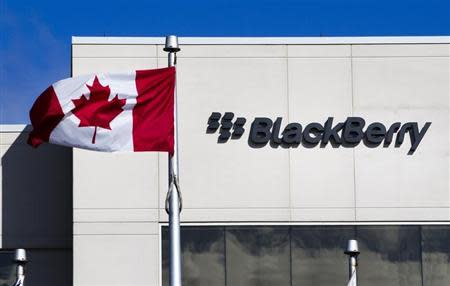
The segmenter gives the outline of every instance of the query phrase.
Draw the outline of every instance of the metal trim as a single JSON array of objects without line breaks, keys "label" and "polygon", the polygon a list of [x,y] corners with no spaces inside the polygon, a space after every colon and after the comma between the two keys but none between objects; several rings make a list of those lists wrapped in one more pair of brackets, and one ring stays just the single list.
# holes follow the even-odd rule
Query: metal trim
[{"label": "metal trim", "polygon": [[[450,36],[398,36],[394,37],[388,36],[383,37],[179,37],[179,43],[182,45],[297,45],[328,45],[351,44],[450,44]],[[134,45],[164,45],[165,41],[165,37],[92,37],[72,36],[72,45],[94,44],[117,45],[121,44]]]}]

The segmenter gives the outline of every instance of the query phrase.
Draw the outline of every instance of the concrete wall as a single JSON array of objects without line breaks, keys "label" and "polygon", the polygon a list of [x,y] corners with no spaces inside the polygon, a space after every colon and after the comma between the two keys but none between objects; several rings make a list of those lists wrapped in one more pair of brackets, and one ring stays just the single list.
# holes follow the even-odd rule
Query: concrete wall
[{"label": "concrete wall", "polygon": [[24,126],[0,126],[0,154],[1,160],[0,169],[1,229],[0,238],[1,243],[0,248],[5,249],[25,248],[30,262],[27,267],[27,285],[33,286],[48,285],[70,285],[72,278],[72,150],[68,148],[46,144],[35,150],[26,144],[28,129]]},{"label": "concrete wall", "polygon": [[[450,43],[441,44],[291,44],[241,45],[223,44],[182,45],[178,60],[179,135],[180,177],[184,201],[183,222],[312,222],[417,221],[450,221],[449,164]],[[159,223],[167,221],[163,202],[167,189],[167,155],[162,153],[109,154],[73,150],[74,285],[160,285]],[[289,122],[324,122],[330,115],[341,121],[352,115],[364,117],[367,122],[380,121],[388,126],[395,122],[418,121],[420,126],[430,120],[432,124],[416,152],[407,156],[409,145],[371,148],[361,144],[354,148],[313,147],[275,148],[268,145],[263,148],[252,148],[246,140],[253,117],[283,117],[283,127]],[[108,43],[108,38],[100,44],[83,37],[73,44],[73,76],[88,73],[165,67],[167,60],[160,44],[136,40],[132,45],[120,40]],[[246,132],[241,139],[218,145],[217,134],[206,134],[206,122],[212,111],[224,112],[230,111],[247,118]]]}]

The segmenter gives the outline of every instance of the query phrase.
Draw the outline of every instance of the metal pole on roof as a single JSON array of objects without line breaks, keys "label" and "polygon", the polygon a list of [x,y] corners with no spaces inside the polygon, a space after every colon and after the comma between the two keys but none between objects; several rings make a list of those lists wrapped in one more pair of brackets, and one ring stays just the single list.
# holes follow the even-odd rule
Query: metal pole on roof
[{"label": "metal pole on roof", "polygon": [[344,253],[349,256],[349,280],[347,286],[357,286],[357,256],[360,254],[357,240],[349,240],[348,243],[346,251]]},{"label": "metal pole on roof", "polygon": [[[169,272],[170,286],[182,286],[181,256],[180,222],[181,202],[181,194],[178,181],[179,180],[178,153],[177,104],[177,97],[176,88],[175,86],[174,103],[174,154],[169,156],[169,189],[166,201],[166,210],[169,216],[169,253],[170,265]],[[168,66],[172,67],[176,65],[176,53],[181,50],[178,45],[178,40],[177,36],[166,36],[164,51],[168,52]]]},{"label": "metal pole on roof", "polygon": [[14,284],[14,286],[24,286],[25,273],[24,268],[24,267],[27,262],[26,253],[25,249],[16,249],[14,259],[17,265],[16,272],[16,280]]}]

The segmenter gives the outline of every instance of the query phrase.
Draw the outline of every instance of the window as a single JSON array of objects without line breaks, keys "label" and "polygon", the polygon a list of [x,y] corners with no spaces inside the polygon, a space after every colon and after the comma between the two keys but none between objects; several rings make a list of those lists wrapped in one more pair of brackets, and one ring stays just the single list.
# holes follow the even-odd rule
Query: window
[{"label": "window", "polygon": [[[356,226],[187,226],[181,229],[182,240],[183,280],[187,285],[202,286],[290,286],[304,285],[327,286],[346,285],[348,277],[348,257],[343,253],[349,239],[357,238],[361,253],[359,257],[358,280],[362,286],[435,286],[450,285],[450,225],[428,226],[409,225],[369,226],[358,225]],[[163,227],[163,286],[168,285],[168,236],[167,227]]]},{"label": "window", "polygon": [[423,243],[422,250],[423,272],[424,285],[433,286],[450,285],[450,226],[422,226],[422,237]]},{"label": "window", "polygon": [[226,227],[226,263],[227,285],[244,286],[269,286],[273,285],[282,286],[290,286],[290,242],[289,227],[280,226],[282,227]]},{"label": "window", "polygon": [[[189,285],[202,286],[225,285],[225,260],[224,227],[182,227],[182,257],[183,285]],[[167,251],[163,251],[163,286],[169,285],[169,259]],[[169,245],[168,238],[168,228],[163,228],[163,250],[168,250]]]},{"label": "window", "polygon": [[421,251],[420,228],[417,226],[361,226],[357,228],[358,243],[361,253],[359,257],[358,281],[363,285],[403,286],[422,286],[421,267]]},{"label": "window", "polygon": [[5,250],[1,250],[3,251],[0,251],[0,286],[11,286],[15,282],[16,274],[16,265],[14,262],[14,251]]},{"label": "window", "polygon": [[344,248],[348,240],[354,237],[354,227],[350,226],[336,226],[332,227],[324,226],[293,226],[291,231],[292,247],[292,285],[346,285],[348,278],[348,257],[343,254]]}]

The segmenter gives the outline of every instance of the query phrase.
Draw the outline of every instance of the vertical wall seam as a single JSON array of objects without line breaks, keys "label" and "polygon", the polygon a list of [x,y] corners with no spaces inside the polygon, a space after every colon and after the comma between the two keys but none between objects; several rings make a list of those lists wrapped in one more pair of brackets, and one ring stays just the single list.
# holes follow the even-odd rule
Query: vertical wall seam
[{"label": "vertical wall seam", "polygon": [[[292,222],[292,198],[291,177],[292,177],[291,170],[291,149],[287,149],[288,155],[288,197],[289,203],[288,201],[289,211],[289,222]],[[286,89],[287,99],[287,122],[290,122],[290,103],[289,96],[290,96],[289,89],[290,91],[289,84],[289,60],[288,45],[285,45],[286,57],[286,85],[287,91]]]},{"label": "vertical wall seam", "polygon": [[[350,60],[351,90],[351,113],[353,117],[354,115],[354,80],[353,59],[353,45],[350,45]],[[354,219],[356,222],[357,218],[357,214],[356,203],[357,199],[356,184],[356,167],[355,148],[352,148],[353,164],[353,184],[354,204]]]}]

